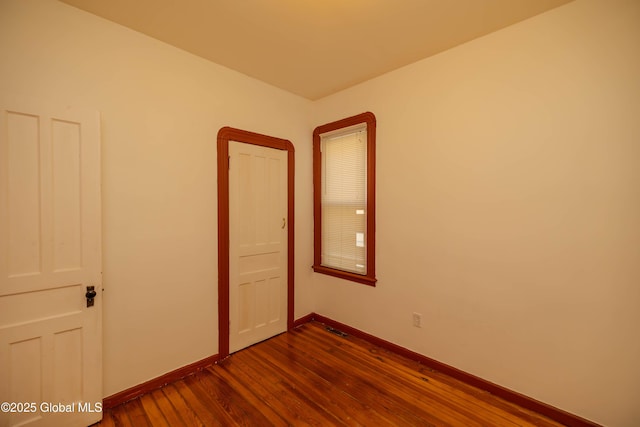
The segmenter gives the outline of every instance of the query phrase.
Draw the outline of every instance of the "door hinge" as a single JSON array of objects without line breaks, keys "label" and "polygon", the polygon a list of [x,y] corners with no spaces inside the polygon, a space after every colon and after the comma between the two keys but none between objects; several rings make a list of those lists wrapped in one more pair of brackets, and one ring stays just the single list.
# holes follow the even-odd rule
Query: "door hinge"
[{"label": "door hinge", "polygon": [[228,156],[228,168],[230,171],[230,161],[231,157],[229,156]]}]

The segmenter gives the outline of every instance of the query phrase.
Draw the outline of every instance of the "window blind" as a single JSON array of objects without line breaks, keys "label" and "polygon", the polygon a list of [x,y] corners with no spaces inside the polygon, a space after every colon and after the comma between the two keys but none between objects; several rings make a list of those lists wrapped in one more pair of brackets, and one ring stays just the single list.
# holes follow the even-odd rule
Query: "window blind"
[{"label": "window blind", "polygon": [[367,182],[367,137],[366,126],[359,126],[339,132],[321,135],[322,170],[321,175],[322,194],[321,198],[322,220],[322,238],[321,265],[361,274],[366,274],[366,213],[367,201],[366,196]]}]

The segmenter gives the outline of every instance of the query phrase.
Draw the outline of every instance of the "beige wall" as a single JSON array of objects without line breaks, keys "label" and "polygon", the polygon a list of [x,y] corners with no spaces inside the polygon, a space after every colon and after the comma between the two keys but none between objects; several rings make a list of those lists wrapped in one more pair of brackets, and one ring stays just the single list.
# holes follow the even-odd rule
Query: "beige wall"
[{"label": "beige wall", "polygon": [[[101,111],[102,123],[104,315],[104,391],[105,397],[187,364],[217,353],[217,268],[216,135],[221,126],[232,126],[292,140],[301,163],[310,158],[309,133],[310,102],[282,91],[66,5],[52,1],[28,0],[0,0],[0,94],[24,96]],[[297,318],[312,311],[309,296],[311,245],[311,231],[297,225]],[[298,174],[296,199],[300,201],[296,214],[302,218],[311,218],[310,174]]]},{"label": "beige wall", "polygon": [[[378,123],[377,162],[377,239],[378,285],[375,289],[314,274],[315,306],[319,313],[555,406],[611,426],[637,426],[640,422],[640,190],[640,1],[579,0],[542,15],[324,99],[315,104],[315,123],[320,124],[369,110],[376,114]],[[424,326],[420,329],[412,327],[412,312],[422,313]]]},{"label": "beige wall", "polygon": [[[220,127],[228,125],[290,139],[296,147],[296,318],[315,311],[535,398],[607,425],[631,426],[640,420],[637,402],[640,395],[640,342],[637,331],[640,320],[640,168],[640,57],[640,3],[636,1],[581,0],[320,101],[312,103],[60,3],[47,0],[0,0],[0,95],[22,95],[99,110],[102,115],[105,397],[217,352],[217,269],[215,135]],[[370,110],[378,117],[378,285],[375,289],[312,273],[311,131],[315,125]],[[412,328],[411,313],[422,312],[424,328]]]}]

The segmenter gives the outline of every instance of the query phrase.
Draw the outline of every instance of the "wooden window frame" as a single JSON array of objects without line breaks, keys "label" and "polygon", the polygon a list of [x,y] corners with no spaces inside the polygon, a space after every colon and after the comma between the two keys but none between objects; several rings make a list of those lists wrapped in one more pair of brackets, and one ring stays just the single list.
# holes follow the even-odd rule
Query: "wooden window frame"
[{"label": "wooden window frame", "polygon": [[[313,198],[314,208],[314,258],[313,271],[371,286],[375,286],[377,280],[375,274],[375,226],[376,222],[375,205],[375,198],[376,190],[375,183],[376,175],[375,170],[376,160],[375,156],[376,128],[376,119],[374,113],[366,112],[361,114],[329,123],[316,127],[313,133],[313,182],[314,194]],[[321,135],[330,132],[353,126],[365,123],[367,131],[367,185],[366,189],[367,195],[366,253],[367,273],[363,275],[321,265],[322,243],[322,222],[321,181],[322,163],[321,154]]]}]

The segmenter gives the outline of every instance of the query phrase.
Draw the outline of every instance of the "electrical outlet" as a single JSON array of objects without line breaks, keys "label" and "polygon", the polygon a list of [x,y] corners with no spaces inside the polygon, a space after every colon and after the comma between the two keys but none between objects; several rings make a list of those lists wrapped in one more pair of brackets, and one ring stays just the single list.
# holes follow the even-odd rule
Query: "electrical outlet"
[{"label": "electrical outlet", "polygon": [[419,328],[423,327],[422,326],[422,315],[419,313],[414,312],[413,315],[413,326]]}]

